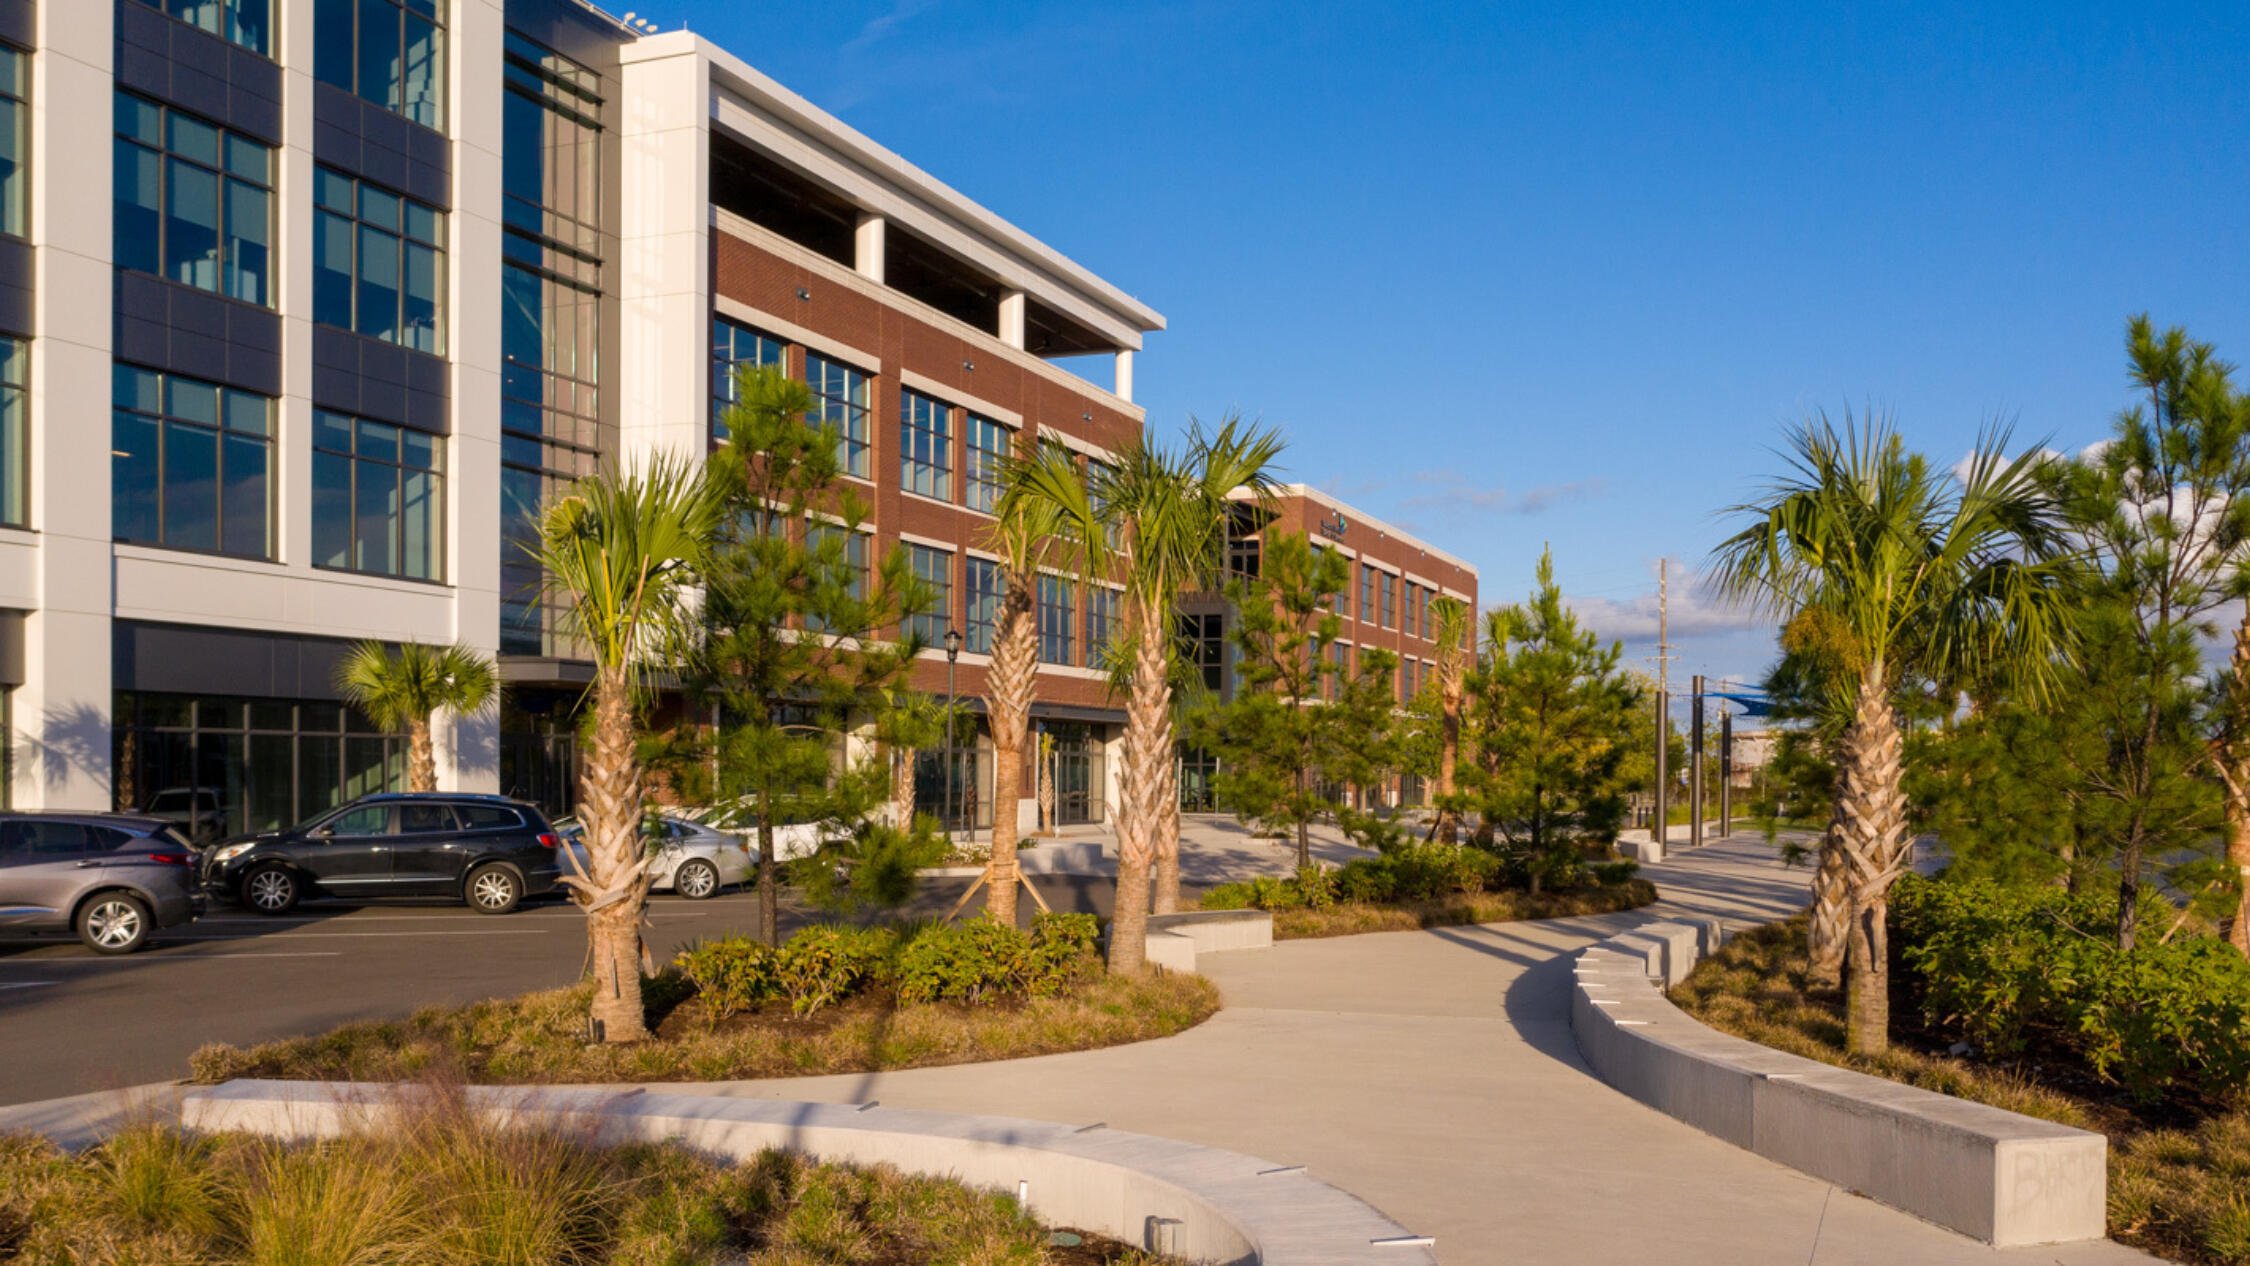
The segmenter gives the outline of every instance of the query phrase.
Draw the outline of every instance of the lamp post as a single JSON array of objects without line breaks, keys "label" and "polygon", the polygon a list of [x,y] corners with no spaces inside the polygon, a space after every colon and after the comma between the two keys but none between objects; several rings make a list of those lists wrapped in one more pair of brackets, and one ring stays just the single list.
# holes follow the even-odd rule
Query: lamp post
[{"label": "lamp post", "polygon": [[958,630],[949,628],[943,638],[948,666],[948,699],[945,715],[946,734],[945,751],[946,778],[943,810],[948,841],[953,838],[954,816],[955,743],[956,739],[955,723],[957,664],[963,637]]}]

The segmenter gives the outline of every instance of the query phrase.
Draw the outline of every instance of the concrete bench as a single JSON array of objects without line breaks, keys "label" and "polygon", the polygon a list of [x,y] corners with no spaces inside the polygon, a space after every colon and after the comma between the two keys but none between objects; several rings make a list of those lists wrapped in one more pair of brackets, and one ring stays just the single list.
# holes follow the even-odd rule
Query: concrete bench
[{"label": "concrete bench", "polygon": [[[1162,1138],[1088,1126],[912,1110],[685,1094],[528,1087],[470,1087],[471,1106],[498,1119],[557,1124],[611,1142],[676,1140],[705,1152],[741,1160],[770,1147],[853,1164],[887,1163],[911,1172],[951,1177],[973,1186],[1017,1193],[1045,1223],[1086,1229],[1192,1261],[1280,1266],[1344,1266],[1373,1261],[1400,1266],[1435,1266],[1431,1246],[1365,1202],[1292,1166]],[[203,1131],[243,1131],[295,1138],[329,1137],[376,1124],[398,1102],[399,1088],[342,1083],[238,1081],[188,1092],[182,1103],[182,1124]]]},{"label": "concrete bench", "polygon": [[1717,926],[1658,922],[1582,950],[1575,963],[1570,1017],[1578,1048],[1590,1066],[1614,1088],[1666,1114],[1760,1155],[2001,1248],[2099,1238],[2105,1233],[2107,1139],[2102,1136],[1790,1055],[1707,1028],[1665,998],[1661,985],[1680,981],[1720,940]]}]

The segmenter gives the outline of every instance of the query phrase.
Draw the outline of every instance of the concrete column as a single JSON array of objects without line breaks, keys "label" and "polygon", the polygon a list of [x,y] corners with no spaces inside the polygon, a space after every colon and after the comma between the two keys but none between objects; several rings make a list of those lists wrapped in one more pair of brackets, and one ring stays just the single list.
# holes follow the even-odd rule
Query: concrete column
[{"label": "concrete column", "polygon": [[855,230],[855,271],[880,285],[886,281],[887,220],[882,216],[871,213],[862,213],[858,218]]},{"label": "concrete column", "polygon": [[1026,341],[1026,318],[1027,298],[1024,292],[1017,290],[1010,290],[1003,293],[999,303],[997,334],[1001,342],[1012,348],[1024,349]]},{"label": "concrete column", "polygon": [[[498,653],[500,578],[501,299],[503,238],[502,129],[505,26],[502,0],[457,0],[450,38],[451,162],[456,175],[450,260],[448,345],[453,428],[448,463],[449,579],[453,586],[453,637],[491,658]],[[499,788],[497,708],[479,714],[441,718],[436,728],[439,785],[451,790],[494,791]]]},{"label": "concrete column", "polygon": [[1130,349],[1118,349],[1115,353],[1115,379],[1114,394],[1124,401],[1131,402],[1133,398],[1134,351]]},{"label": "concrete column", "polygon": [[629,466],[661,451],[697,460],[705,453],[708,433],[711,203],[709,193],[709,66],[698,56],[696,38],[681,30],[638,40],[623,49],[617,92],[626,104],[620,129],[621,189],[617,286],[622,325],[619,357],[620,459]]},{"label": "concrete column", "polygon": [[47,3],[36,6],[39,50],[33,60],[31,215],[40,239],[35,254],[37,339],[32,339],[30,508],[39,543],[31,586],[35,607],[26,623],[25,682],[13,696],[14,803],[23,808],[109,809],[113,807],[112,758],[110,421],[112,304],[111,137],[105,124],[113,112],[114,4]]}]

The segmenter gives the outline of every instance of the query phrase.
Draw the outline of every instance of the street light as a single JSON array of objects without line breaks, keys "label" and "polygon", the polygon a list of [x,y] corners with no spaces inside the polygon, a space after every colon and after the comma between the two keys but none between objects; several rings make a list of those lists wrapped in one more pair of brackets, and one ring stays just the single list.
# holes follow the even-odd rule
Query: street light
[{"label": "street light", "polygon": [[955,761],[955,724],[957,662],[962,642],[962,634],[956,629],[949,628],[943,637],[948,667],[948,703],[945,714],[946,734],[945,752],[946,778],[943,812],[949,841],[953,838],[955,808],[954,803]]}]

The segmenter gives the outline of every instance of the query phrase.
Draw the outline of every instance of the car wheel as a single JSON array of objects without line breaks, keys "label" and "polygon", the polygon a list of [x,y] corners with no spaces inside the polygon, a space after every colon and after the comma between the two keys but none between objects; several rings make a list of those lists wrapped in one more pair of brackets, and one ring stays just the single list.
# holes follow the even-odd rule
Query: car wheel
[{"label": "car wheel", "polygon": [[293,874],[279,866],[266,866],[248,873],[242,882],[241,891],[244,904],[260,914],[277,915],[286,913],[297,905],[301,896],[301,886]]},{"label": "car wheel", "polygon": [[716,868],[710,862],[699,859],[691,859],[681,864],[673,875],[673,888],[679,895],[692,900],[707,899],[716,895],[721,887],[720,877]]},{"label": "car wheel", "polygon": [[152,917],[146,904],[131,895],[120,893],[106,893],[97,896],[82,909],[77,920],[77,932],[83,944],[98,954],[125,954],[141,948],[147,941],[152,925]]},{"label": "car wheel", "polygon": [[469,904],[483,914],[503,914],[513,911],[522,899],[522,885],[514,872],[502,866],[488,865],[472,871],[468,877],[465,889]]}]

